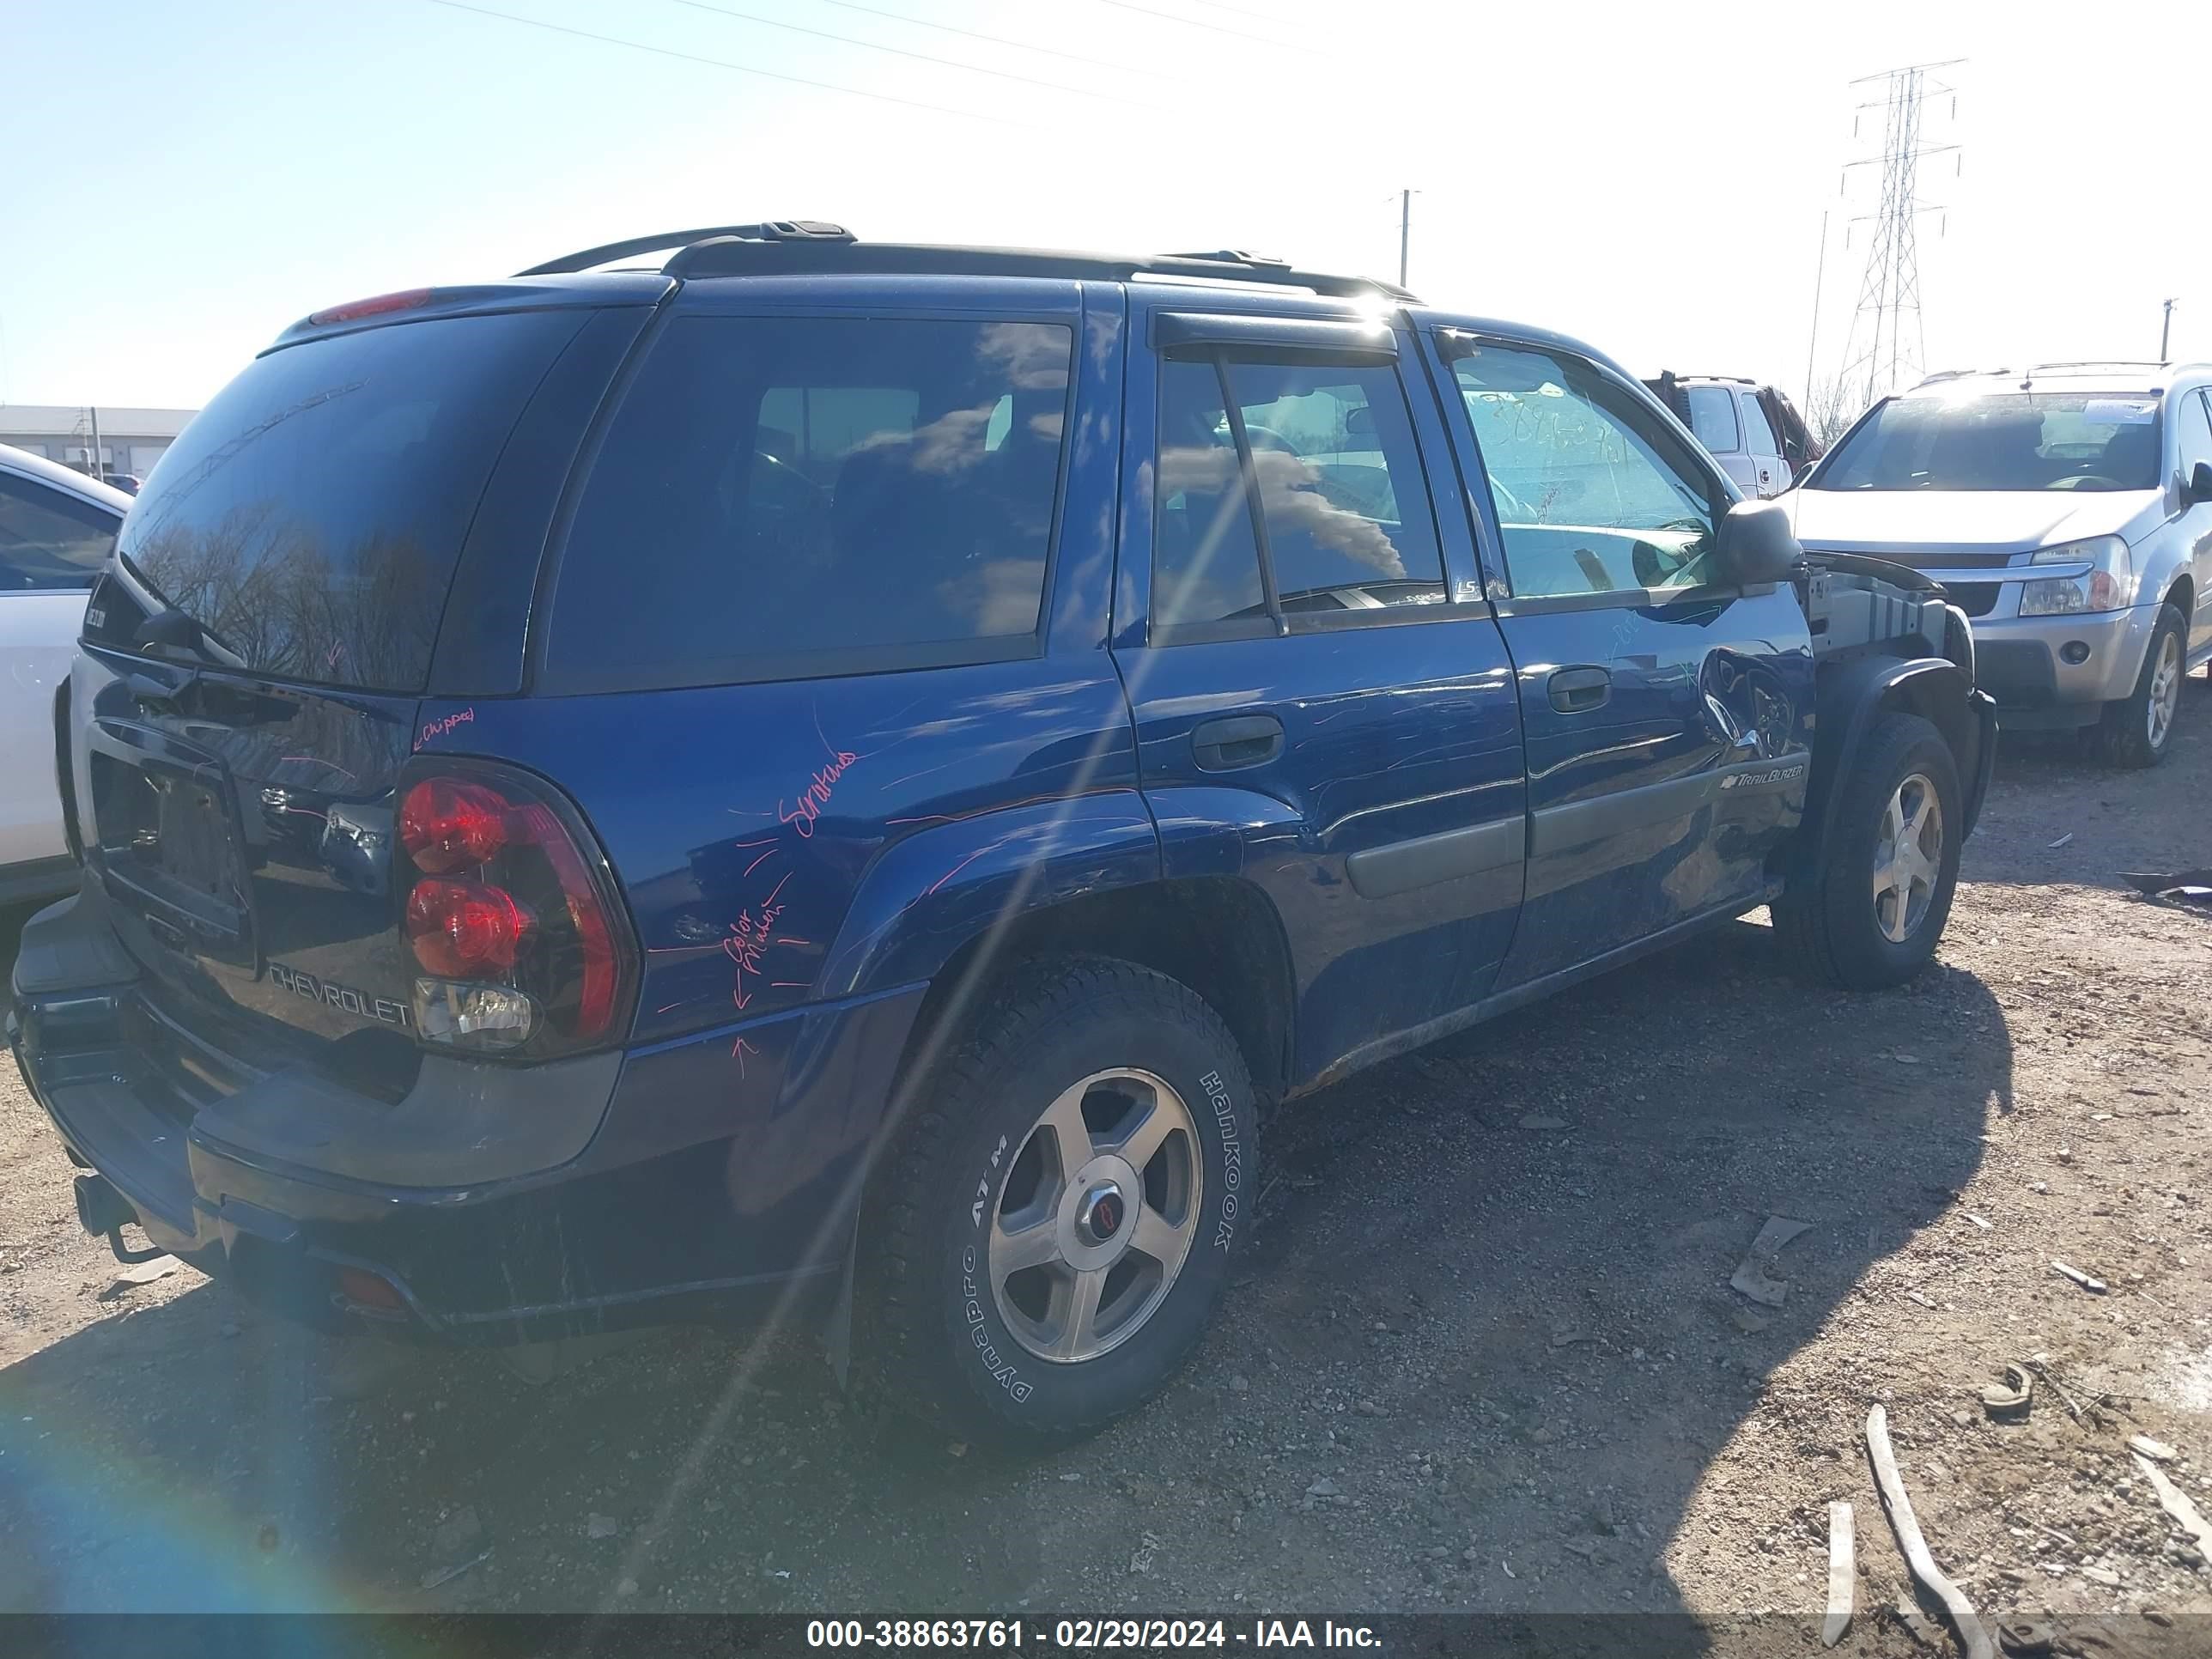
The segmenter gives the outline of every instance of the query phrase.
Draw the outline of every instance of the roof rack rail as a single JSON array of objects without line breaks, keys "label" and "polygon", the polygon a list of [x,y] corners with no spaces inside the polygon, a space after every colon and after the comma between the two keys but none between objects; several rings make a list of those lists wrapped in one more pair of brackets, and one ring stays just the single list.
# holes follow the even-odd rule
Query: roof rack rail
[{"label": "roof rack rail", "polygon": [[517,277],[577,273],[633,255],[686,246],[710,239],[733,238],[766,243],[789,241],[850,243],[854,239],[851,233],[832,222],[808,220],[787,220],[739,225],[706,227],[632,238],[581,250],[533,266],[515,274]]},{"label": "roof rack rail", "polygon": [[1955,379],[1984,374],[2009,374],[2009,370],[2002,368],[1988,371],[1974,368],[1952,368],[1928,374],[1914,385],[1916,388]]},{"label": "roof rack rail", "polygon": [[2060,369],[2104,368],[2161,368],[2171,366],[2171,360],[2091,359],[2087,360],[2066,360],[2032,363],[2026,372],[2031,374],[2039,371]]},{"label": "roof rack rail", "polygon": [[662,268],[668,275],[688,277],[848,273],[1055,276],[1124,281],[1142,277],[1268,284],[1299,288],[1329,296],[1380,296],[1407,303],[1416,297],[1402,287],[1378,279],[1299,270],[1279,258],[1237,249],[1146,256],[988,246],[861,242],[842,226],[822,221],[789,220],[696,228],[636,237],[579,251],[515,273],[522,277],[577,273],[638,254],[675,249]]},{"label": "roof rack rail", "polygon": [[680,249],[663,268],[671,276],[690,277],[768,275],[866,274],[1036,276],[1118,281],[1142,278],[1253,283],[1291,287],[1338,298],[1381,296],[1405,303],[1416,298],[1410,291],[1380,279],[1310,271],[1231,251],[1197,255],[1126,256],[1072,251],[954,245],[771,240],[728,234],[700,239]]}]

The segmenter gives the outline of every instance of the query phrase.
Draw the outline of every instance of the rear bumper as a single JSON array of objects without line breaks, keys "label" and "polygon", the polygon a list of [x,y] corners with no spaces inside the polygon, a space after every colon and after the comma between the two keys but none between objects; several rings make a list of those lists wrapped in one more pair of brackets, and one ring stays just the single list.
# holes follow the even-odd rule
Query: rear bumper
[{"label": "rear bumper", "polygon": [[[27,1083],[76,1162],[111,1182],[154,1243],[289,1316],[326,1325],[362,1318],[418,1338],[459,1342],[527,1341],[693,1318],[751,1318],[835,1285],[847,1257],[865,1159],[882,1116],[921,988],[805,1009],[732,1030],[528,1071],[428,1062],[404,1099],[377,1098],[320,1071],[273,1072],[229,1094],[191,1099],[179,1089],[151,997],[106,922],[96,885],[27,923],[8,1035]],[[581,1151],[548,1168],[488,1170],[482,1108],[489,1097],[506,1114],[596,1124]],[[469,1144],[441,1151],[432,1125],[474,1115]],[[502,1152],[511,1166],[544,1139],[521,1133]],[[372,1176],[401,1166],[416,1172],[406,1182]],[[365,1297],[358,1273],[390,1287]]]}]

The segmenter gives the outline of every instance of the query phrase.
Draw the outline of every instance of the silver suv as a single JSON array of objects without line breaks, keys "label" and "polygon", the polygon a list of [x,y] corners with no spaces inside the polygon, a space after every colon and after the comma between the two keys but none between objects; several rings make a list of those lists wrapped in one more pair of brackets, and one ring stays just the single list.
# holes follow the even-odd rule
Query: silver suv
[{"label": "silver suv", "polygon": [[1784,501],[1807,550],[1863,551],[1911,565],[1940,580],[1973,622],[1979,685],[1996,697],[2003,725],[2012,729],[2094,727],[2100,748],[2116,765],[2156,765],[2170,749],[2184,674],[2212,655],[2212,368],[2203,365],[2076,362],[1937,375],[1871,408]]}]

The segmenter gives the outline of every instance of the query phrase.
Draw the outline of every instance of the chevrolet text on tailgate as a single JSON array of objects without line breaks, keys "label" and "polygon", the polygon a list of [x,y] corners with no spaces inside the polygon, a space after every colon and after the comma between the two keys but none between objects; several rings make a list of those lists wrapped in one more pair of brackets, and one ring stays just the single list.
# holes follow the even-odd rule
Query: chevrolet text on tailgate
[{"label": "chevrolet text on tailgate", "polygon": [[23,1072],[77,1162],[80,1218],[124,1253],[144,1237],[301,1318],[423,1340],[514,1346],[674,1319],[804,1320],[909,1405],[976,1433],[1034,1443],[1091,1431],[1155,1394],[1193,1348],[1252,1232],[1258,1133],[1273,1104],[1765,904],[1798,966],[1845,988],[1895,984],[1929,960],[1987,779],[1994,729],[1966,620],[1924,576],[1864,556],[1803,557],[1776,507],[1745,502],[1671,414],[1605,357],[1559,335],[1436,311],[1400,289],[1227,252],[1153,258],[871,243],[806,221],[641,237],[483,285],[417,290],[324,311],[284,333],[195,420],[134,503],[88,613],[59,757],[82,885],[24,929],[10,1036]]}]

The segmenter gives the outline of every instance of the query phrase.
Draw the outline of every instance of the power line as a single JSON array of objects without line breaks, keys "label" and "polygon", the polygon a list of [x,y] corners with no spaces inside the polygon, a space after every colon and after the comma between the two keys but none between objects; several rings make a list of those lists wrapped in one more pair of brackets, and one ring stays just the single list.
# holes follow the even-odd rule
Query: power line
[{"label": "power line", "polygon": [[821,3],[957,36],[1124,74],[1139,75],[1188,85],[1189,80],[1158,70],[1098,58],[1054,48],[890,11],[851,0],[818,0]]},{"label": "power line", "polygon": [[1204,4],[1217,9],[1254,19],[1257,21],[1274,21],[1268,14],[1240,6],[1225,3],[1225,0],[1197,0],[1197,3]]},{"label": "power line", "polygon": [[1144,103],[1106,93],[1006,70],[981,66],[819,29],[707,3],[707,0],[672,0],[673,3],[732,19],[757,23],[841,44],[873,50],[908,59],[1067,94],[1098,99],[1137,108],[1158,110],[1159,106]]},{"label": "power line", "polygon": [[1100,0],[1104,4],[1177,23],[1310,56],[1320,57],[1328,55],[1313,49],[1206,21],[1134,3],[1133,0]]},{"label": "power line", "polygon": [[467,3],[463,0],[429,0],[430,3],[576,38],[801,86],[993,125],[1034,130],[1030,125],[1006,120],[1001,117],[827,82],[588,31]]}]

